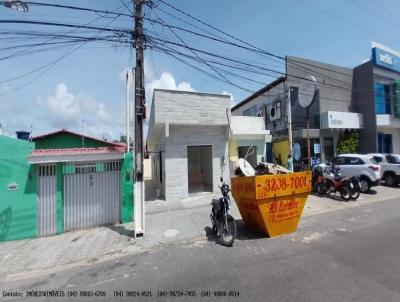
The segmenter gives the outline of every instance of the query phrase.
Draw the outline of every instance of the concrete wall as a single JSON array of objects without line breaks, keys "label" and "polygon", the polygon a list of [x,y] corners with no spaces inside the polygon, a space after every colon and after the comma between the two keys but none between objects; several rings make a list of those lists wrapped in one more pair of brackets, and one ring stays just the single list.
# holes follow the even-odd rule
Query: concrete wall
[{"label": "concrete wall", "polygon": [[373,66],[371,62],[368,62],[354,68],[353,95],[353,106],[355,111],[363,114],[364,128],[360,129],[359,144],[359,153],[372,153],[377,152],[377,128],[374,92]]},{"label": "concrete wall", "polygon": [[[150,200],[166,198],[165,197],[165,145],[164,147],[165,138],[160,138],[160,144],[154,145],[151,146],[151,151],[149,160],[151,161],[151,178],[145,180],[145,199],[146,201]],[[161,164],[160,161],[160,155],[161,157]]]},{"label": "concrete wall", "polygon": [[[300,87],[302,83],[308,82],[300,78],[306,78],[313,75],[319,83],[319,101],[314,102],[309,109],[310,124],[310,128],[318,129],[320,127],[319,122],[319,114],[326,111],[338,111],[347,112],[352,111],[351,105],[352,95],[353,69],[349,68],[328,64],[306,59],[296,57],[288,56],[287,68],[288,78],[288,85],[293,86]],[[306,128],[306,123],[304,119],[306,115],[306,109],[302,108],[297,101],[294,105],[292,102],[292,116],[293,129]],[[300,89],[299,94],[311,94],[311,92],[303,92]]]},{"label": "concrete wall", "polygon": [[220,182],[219,179],[221,173],[225,180],[229,182],[229,168],[227,127],[207,126],[197,127],[199,126],[170,126],[169,135],[165,141],[165,200],[173,200],[188,197],[188,170],[187,147],[201,145],[212,145],[213,192],[219,192],[218,186]]},{"label": "concrete wall", "polygon": [[224,125],[228,125],[227,114],[227,108],[230,115],[230,96],[178,91],[170,90],[160,90],[156,89],[154,91],[151,122],[158,124],[168,123],[171,124],[181,124]]},{"label": "concrete wall", "polygon": [[3,136],[0,136],[0,241],[12,240],[19,239],[37,237],[37,172],[35,166],[29,165],[27,157],[34,148],[34,144],[27,141],[19,140]]}]

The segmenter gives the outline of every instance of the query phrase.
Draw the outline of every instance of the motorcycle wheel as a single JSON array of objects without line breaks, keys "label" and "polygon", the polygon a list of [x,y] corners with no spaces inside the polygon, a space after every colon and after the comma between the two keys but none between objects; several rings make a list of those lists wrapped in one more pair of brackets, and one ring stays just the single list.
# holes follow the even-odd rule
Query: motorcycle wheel
[{"label": "motorcycle wheel", "polygon": [[210,218],[212,225],[212,231],[214,235],[217,235],[218,233],[218,228],[215,222],[215,219],[213,218],[213,214],[210,214]]},{"label": "motorcycle wheel", "polygon": [[342,199],[345,201],[349,201],[351,198],[351,191],[349,187],[347,186],[343,186],[340,190],[340,194]]},{"label": "motorcycle wheel", "polygon": [[325,194],[325,186],[323,182],[319,183],[317,186],[317,190],[316,190],[318,195],[321,196]]},{"label": "motorcycle wheel", "polygon": [[221,233],[220,232],[220,237],[221,243],[225,246],[232,246],[234,241],[235,241],[236,237],[237,230],[235,221],[233,217],[229,215],[228,216],[227,221],[228,225],[226,229],[223,225],[222,227],[223,229]]},{"label": "motorcycle wheel", "polygon": [[351,199],[353,200],[357,200],[359,198],[360,194],[360,190],[357,188],[353,188],[351,191]]}]

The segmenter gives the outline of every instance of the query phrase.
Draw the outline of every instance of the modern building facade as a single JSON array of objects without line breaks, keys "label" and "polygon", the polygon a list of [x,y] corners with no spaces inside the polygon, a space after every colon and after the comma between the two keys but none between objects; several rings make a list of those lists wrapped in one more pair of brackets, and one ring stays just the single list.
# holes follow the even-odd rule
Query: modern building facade
[{"label": "modern building facade", "polygon": [[400,53],[379,44],[373,43],[371,58],[368,62],[354,68],[353,101],[354,106],[358,112],[362,113],[367,121],[361,131],[360,140],[360,152],[365,153],[377,152],[384,153],[400,153]]},{"label": "modern building facade", "polygon": [[[286,67],[287,71],[285,76],[279,78],[232,108],[232,115],[263,116],[266,124],[266,129],[270,129],[272,136],[272,144],[266,144],[267,154],[266,158],[270,163],[274,160],[273,155],[277,156],[280,154],[285,166],[289,149],[288,138],[288,105],[290,100],[293,135],[293,144],[297,144],[301,147],[294,153],[295,160],[298,162],[307,157],[307,109],[300,106],[299,97],[305,96],[314,100],[308,109],[309,133],[311,149],[311,156],[322,161],[332,159],[336,152],[336,147],[341,134],[345,131],[357,131],[364,126],[362,116],[355,109],[352,103],[352,91],[353,73],[352,69],[295,57],[287,57]],[[318,83],[317,91],[310,90],[311,75]]]}]

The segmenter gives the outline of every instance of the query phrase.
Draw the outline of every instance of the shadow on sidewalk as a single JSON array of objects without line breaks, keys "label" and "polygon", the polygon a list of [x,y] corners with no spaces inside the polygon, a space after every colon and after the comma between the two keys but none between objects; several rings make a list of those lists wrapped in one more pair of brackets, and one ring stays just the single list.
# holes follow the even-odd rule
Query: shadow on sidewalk
[{"label": "shadow on sidewalk", "polygon": [[376,195],[377,193],[377,191],[373,189],[371,189],[367,192],[363,194],[370,195]]},{"label": "shadow on sidewalk", "polygon": [[119,234],[120,235],[125,236],[130,238],[134,238],[134,230],[128,229],[123,225],[108,225],[104,227],[106,227],[111,230]]},{"label": "shadow on sidewalk", "polygon": [[[247,227],[242,219],[237,219],[236,222],[237,231],[236,240],[240,240],[242,241],[249,240],[253,240],[267,238],[267,236],[263,233],[257,230],[254,230]],[[217,235],[215,234],[210,226],[206,226],[204,230],[205,230],[207,239],[209,242],[213,242],[219,245],[219,241]]]}]

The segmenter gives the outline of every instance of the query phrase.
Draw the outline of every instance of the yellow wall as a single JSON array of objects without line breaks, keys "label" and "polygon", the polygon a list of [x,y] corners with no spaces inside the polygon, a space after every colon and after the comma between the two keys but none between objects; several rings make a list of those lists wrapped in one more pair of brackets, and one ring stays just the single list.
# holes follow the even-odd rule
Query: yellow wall
[{"label": "yellow wall", "polygon": [[235,139],[231,139],[230,142],[229,146],[230,148],[230,160],[233,161],[238,161],[238,148],[237,141]]},{"label": "yellow wall", "polygon": [[289,152],[289,147],[287,139],[286,141],[274,142],[272,147],[274,156],[278,157],[278,154],[281,154],[281,158],[282,160],[283,166],[287,166],[287,156]]}]

